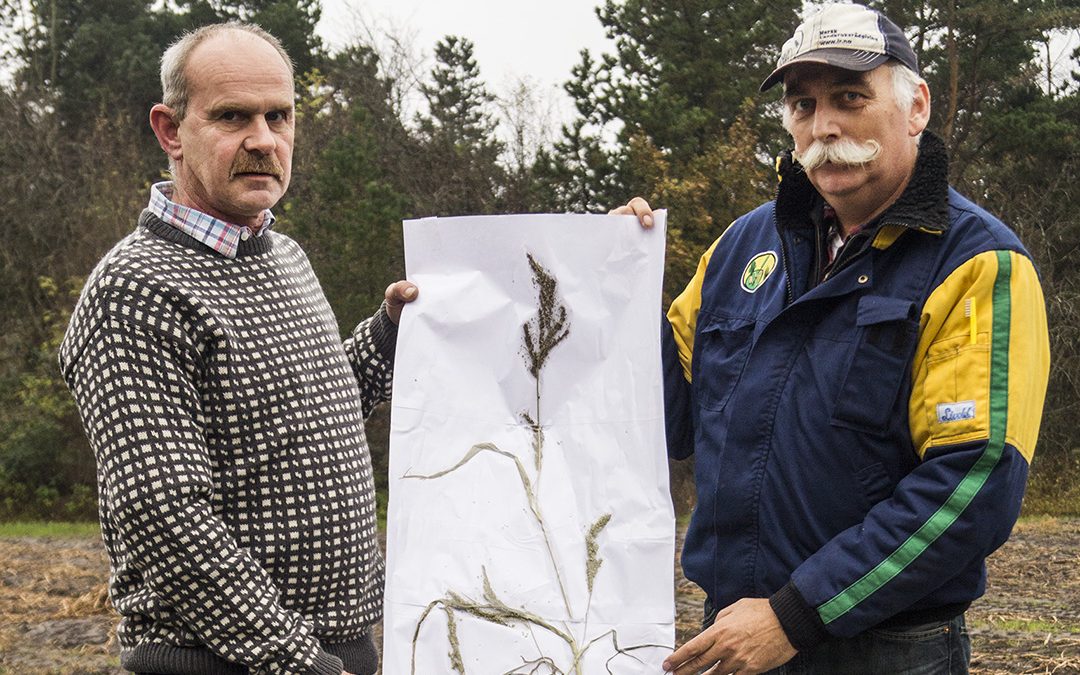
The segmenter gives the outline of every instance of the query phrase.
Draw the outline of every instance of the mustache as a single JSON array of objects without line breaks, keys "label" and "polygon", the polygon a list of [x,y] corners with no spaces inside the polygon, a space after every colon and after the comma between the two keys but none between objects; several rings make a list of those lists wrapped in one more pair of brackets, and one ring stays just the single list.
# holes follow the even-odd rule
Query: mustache
[{"label": "mustache", "polygon": [[282,181],[284,175],[284,169],[274,155],[261,155],[248,152],[241,152],[236,155],[230,168],[230,180],[240,174],[251,173],[269,174]]},{"label": "mustache", "polygon": [[881,154],[881,146],[879,142],[872,139],[861,143],[848,139],[843,139],[827,143],[820,141],[814,141],[803,153],[793,152],[793,157],[808,171],[813,170],[828,162],[839,165],[856,166],[862,166],[876,159]]}]

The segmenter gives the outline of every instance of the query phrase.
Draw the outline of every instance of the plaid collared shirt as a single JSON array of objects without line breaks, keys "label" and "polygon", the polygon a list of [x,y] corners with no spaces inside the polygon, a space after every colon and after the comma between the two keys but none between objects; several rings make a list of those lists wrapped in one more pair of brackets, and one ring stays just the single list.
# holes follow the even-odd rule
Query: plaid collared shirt
[{"label": "plaid collared shirt", "polygon": [[[165,181],[152,185],[148,209],[165,222],[229,258],[235,258],[239,243],[253,235],[247,227],[223,221],[192,208],[174,203],[171,199],[173,192],[173,182]],[[263,222],[255,236],[260,236],[271,228],[276,219],[268,208],[264,211]]]}]

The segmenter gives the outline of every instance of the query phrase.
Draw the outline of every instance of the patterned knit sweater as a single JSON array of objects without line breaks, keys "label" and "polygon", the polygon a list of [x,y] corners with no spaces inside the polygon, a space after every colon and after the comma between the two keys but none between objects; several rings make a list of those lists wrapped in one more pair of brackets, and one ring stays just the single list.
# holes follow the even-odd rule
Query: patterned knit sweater
[{"label": "patterned knit sweater", "polygon": [[118,632],[124,667],[143,672],[198,673],[253,672],[338,674],[353,663],[362,644],[371,650],[367,629],[380,618],[383,565],[376,538],[374,489],[363,420],[377,402],[389,399],[396,328],[382,309],[342,343],[333,313],[302,249],[288,237],[274,232],[243,242],[234,261],[217,253],[144,211],[137,228],[101,261],[86,284],[60,350],[61,370],[76,400],[97,464],[100,521],[111,564],[110,595],[122,618]]}]

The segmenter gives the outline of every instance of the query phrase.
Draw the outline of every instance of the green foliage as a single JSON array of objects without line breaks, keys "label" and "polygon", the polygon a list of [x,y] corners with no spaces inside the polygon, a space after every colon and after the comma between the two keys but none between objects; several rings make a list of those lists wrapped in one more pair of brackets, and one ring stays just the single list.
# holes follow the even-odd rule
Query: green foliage
[{"label": "green foliage", "polygon": [[[527,211],[605,212],[636,193],[669,210],[667,297],[679,291],[701,254],[734,218],[770,197],[775,187],[770,158],[788,142],[779,127],[774,94],[756,92],[798,19],[799,1],[605,0],[596,14],[615,44],[611,54],[583,53],[565,86],[577,112],[550,146],[525,133],[537,108],[525,90],[511,94],[517,106],[507,134],[492,115],[497,101],[481,77],[470,41],[451,35],[438,42],[431,71],[417,75],[415,64],[382,63],[372,45],[355,43],[330,56],[314,30],[321,13],[319,0],[34,0],[0,3],[0,47],[11,79],[0,92],[0,285],[6,292],[0,307],[0,519],[19,511],[61,516],[94,488],[92,457],[55,366],[55,348],[79,284],[103,253],[132,228],[151,182],[161,179],[165,161],[146,123],[147,109],[159,99],[158,60],[164,47],[184,30],[231,17],[257,22],[279,37],[297,64],[298,122],[293,185],[276,209],[282,231],[296,237],[308,252],[344,333],[376,308],[386,285],[403,275],[400,220],[405,217]],[[952,182],[963,192],[1016,229],[1038,264],[1048,304],[1052,361],[1050,387],[1026,510],[1077,513],[1076,419],[1080,414],[1080,158],[1080,49],[1058,64],[1046,60],[1049,41],[1074,33],[1080,21],[1078,0],[878,0],[872,3],[908,29],[933,95],[931,128],[943,132],[953,156]],[[377,478],[385,475],[386,428],[376,419],[370,431]],[[416,81],[427,106],[419,117],[405,113],[403,104]]]},{"label": "green foliage", "polygon": [[655,172],[645,170],[632,156],[634,139],[662,155],[669,177],[691,179],[700,156],[709,153],[741,116],[745,123],[745,101],[756,101],[757,114],[751,117],[753,132],[764,148],[774,148],[779,130],[774,115],[762,114],[765,99],[756,90],[774,66],[776,50],[797,22],[795,1],[726,3],[718,0],[694,0],[676,4],[652,0],[606,1],[596,12],[615,45],[615,53],[595,58],[585,50],[566,88],[575,102],[579,118],[563,127],[563,137],[546,158],[544,176],[550,191],[562,208],[605,210],[634,194],[656,196]]},{"label": "green foliage", "polygon": [[375,116],[380,108],[389,109],[386,97],[373,103],[360,97],[354,87],[385,90],[377,76],[377,60],[369,50],[350,54],[354,67],[365,69],[366,77],[339,83],[316,72],[310,75],[298,106],[297,179],[280,211],[281,230],[297,238],[303,244],[345,334],[349,333],[361,317],[369,316],[381,303],[386,286],[404,274],[401,220],[408,212],[408,200],[396,187],[381,163],[395,134],[387,132],[387,119]]},{"label": "green foliage", "polygon": [[431,81],[421,85],[421,91],[428,101],[429,111],[418,118],[420,150],[426,157],[422,192],[413,194],[420,215],[449,215],[494,213],[505,174],[498,161],[504,145],[496,139],[496,126],[489,110],[494,100],[482,80],[473,54],[474,48],[470,40],[448,35],[435,46],[436,63],[431,73]]},{"label": "green foliage", "polygon": [[25,87],[39,91],[55,104],[60,120],[73,129],[84,130],[100,115],[118,115],[140,133],[149,136],[145,121],[148,108],[158,97],[158,64],[162,48],[188,26],[184,18],[174,12],[154,9],[157,3],[142,0],[52,0],[29,3],[29,16],[21,16],[24,26],[16,53],[22,64],[16,76]]},{"label": "green foliage", "polygon": [[658,0],[608,0],[596,11],[609,36],[616,41],[615,55],[604,57],[598,67],[599,89],[591,92],[597,115],[604,123],[618,120],[627,125],[624,134],[644,133],[676,163],[684,163],[703,151],[737,119],[744,100],[757,96],[757,88],[774,66],[778,46],[791,34],[801,2],[790,1],[721,2],[717,0],[691,0],[677,4]]},{"label": "green foliage", "polygon": [[315,28],[321,14],[320,0],[253,0],[245,1],[181,0],[164,4],[150,0],[50,0],[29,3],[24,11],[21,3],[0,5],[3,23],[22,28],[12,29],[18,39],[13,51],[19,65],[14,76],[20,85],[36,93],[56,109],[60,123],[72,133],[88,133],[99,117],[113,118],[148,141],[140,158],[144,172],[161,159],[146,119],[149,107],[160,100],[159,67],[162,50],[183,33],[205,24],[234,19],[257,23],[278,37],[294,60],[298,75],[318,67],[325,60],[325,50]]},{"label": "green foliage", "polygon": [[[55,356],[70,313],[63,310],[47,311],[42,320],[48,335],[17,380],[7,382],[0,410],[0,518],[22,515],[47,516],[86,515],[86,492],[92,495],[95,478],[93,459],[85,447],[77,412],[58,371]],[[81,280],[70,280],[63,289],[51,278],[43,277],[39,283],[49,298],[61,305],[60,296],[71,297],[81,285]]]},{"label": "green foliage", "polygon": [[659,149],[643,133],[630,139],[628,165],[651,186],[651,193],[656,203],[665,205],[669,210],[666,292],[669,299],[676,295],[695,270],[699,257],[734,219],[768,199],[774,188],[775,176],[771,169],[760,161],[758,153],[759,139],[752,129],[751,118],[755,114],[753,101],[747,98],[740,114],[726,132],[711,141],[706,150],[681,166]]},{"label": "green foliage", "polygon": [[321,0],[218,0],[202,7],[218,14],[212,18],[208,15],[202,23],[233,19],[257,24],[278,38],[293,61],[295,72],[300,76],[323,67],[327,56],[321,38],[315,31],[321,15]]},{"label": "green foliage", "polygon": [[[1031,112],[1038,118],[1038,98],[1054,98],[1066,92],[1070,85],[1050,82],[1037,59],[1039,50],[1053,34],[1074,30],[1080,23],[1080,5],[1056,0],[1020,0],[1004,3],[997,0],[975,0],[961,4],[953,0],[885,0],[871,3],[903,26],[913,27],[908,31],[933,97],[931,128],[941,132],[952,155],[952,180],[963,191],[977,197],[980,175],[988,160],[988,149],[999,143],[1010,144],[1011,131],[1023,138]],[[1026,155],[1034,148],[1044,146],[1026,146]],[[1027,110],[1032,103],[1036,110]]]},{"label": "green foliage", "polygon": [[[368,114],[360,107],[352,111],[351,126],[329,141],[322,151],[318,167],[310,176],[309,191],[305,199],[293,198],[286,205],[284,220],[305,243],[325,290],[342,318],[343,326],[351,329],[359,317],[369,315],[382,301],[384,287],[403,274],[401,221],[407,210],[406,200],[379,172],[373,157],[377,156],[377,141],[372,138],[367,122]],[[355,283],[358,273],[362,273],[368,282],[362,285]]]}]

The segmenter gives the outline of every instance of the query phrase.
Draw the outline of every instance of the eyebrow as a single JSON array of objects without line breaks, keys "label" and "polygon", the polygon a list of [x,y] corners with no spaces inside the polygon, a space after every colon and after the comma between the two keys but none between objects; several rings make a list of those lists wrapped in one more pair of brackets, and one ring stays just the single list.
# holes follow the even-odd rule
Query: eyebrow
[{"label": "eyebrow", "polygon": [[843,73],[834,78],[830,84],[833,86],[844,85],[868,85],[868,72],[847,71],[843,71]]},{"label": "eyebrow", "polygon": [[[868,86],[868,78],[865,72],[841,70],[836,74],[828,78],[826,83],[829,88],[833,88],[856,85],[859,86]],[[783,98],[786,99],[796,96],[802,96],[805,92],[804,81],[811,78],[801,78],[793,77],[791,83],[784,86]]]},{"label": "eyebrow", "polygon": [[290,111],[294,110],[294,105],[291,101],[287,102],[283,101],[278,104],[272,104],[268,106],[264,110],[262,106],[252,106],[248,104],[237,101],[222,101],[208,109],[207,114],[212,117],[216,117],[226,112],[237,112],[248,115],[259,114],[263,112],[286,111]]}]

